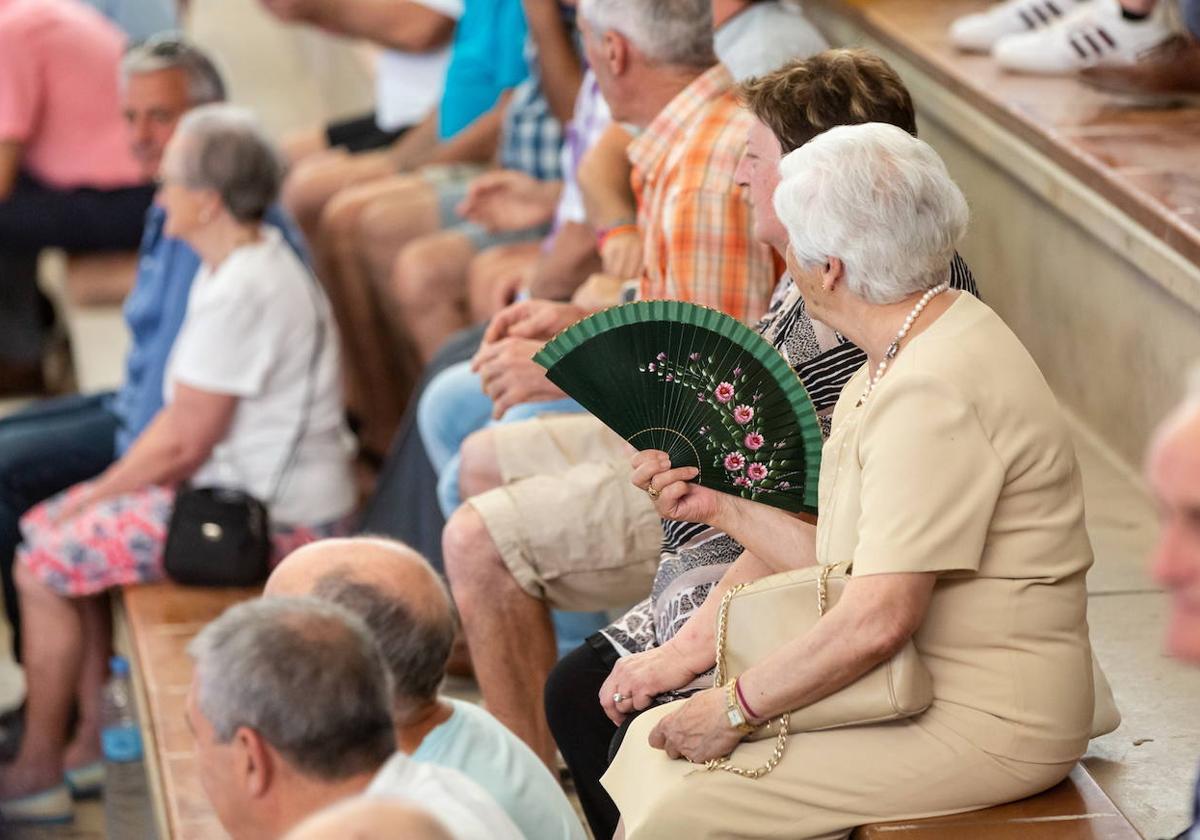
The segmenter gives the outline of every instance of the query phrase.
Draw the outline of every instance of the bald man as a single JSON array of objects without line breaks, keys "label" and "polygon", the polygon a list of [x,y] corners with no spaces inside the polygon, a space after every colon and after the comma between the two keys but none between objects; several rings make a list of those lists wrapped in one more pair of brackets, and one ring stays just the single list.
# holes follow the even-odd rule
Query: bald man
[{"label": "bald man", "polygon": [[323,810],[306,820],[286,836],[285,840],[395,840],[400,837],[406,840],[452,840],[434,816],[403,802],[367,797],[357,797]]},{"label": "bald man", "polygon": [[559,840],[585,840],[585,833],[561,787],[538,757],[521,741],[481,707],[438,695],[457,628],[457,619],[446,587],[425,559],[404,544],[382,538],[358,537],[317,541],[297,550],[276,568],[266,584],[265,597],[311,595],[337,603],[360,617],[374,634],[394,682],[393,713],[398,749],[417,761],[452,768],[467,776],[491,794],[526,836]]},{"label": "bald man", "polygon": [[[1193,374],[1189,397],[1160,427],[1151,446],[1147,461],[1147,478],[1160,512],[1160,534],[1151,562],[1152,575],[1167,591],[1170,599],[1167,635],[1165,643],[1168,654],[1200,666],[1200,369]],[[1193,825],[1178,836],[1176,840],[1200,840],[1200,785],[1198,783],[1193,805]]]}]

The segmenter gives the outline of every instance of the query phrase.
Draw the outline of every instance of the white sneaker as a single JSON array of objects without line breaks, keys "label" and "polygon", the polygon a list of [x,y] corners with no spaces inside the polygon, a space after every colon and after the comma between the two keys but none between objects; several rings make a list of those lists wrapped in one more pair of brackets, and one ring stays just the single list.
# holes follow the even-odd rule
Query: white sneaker
[{"label": "white sneaker", "polygon": [[955,20],[950,26],[949,35],[951,41],[959,50],[989,53],[997,41],[1006,36],[1031,32],[1042,29],[1055,23],[1072,13],[1088,0],[1006,0],[983,12],[965,15]]},{"label": "white sneaker", "polygon": [[1166,41],[1173,34],[1165,19],[1166,2],[1157,2],[1155,11],[1144,20],[1132,21],[1124,18],[1117,0],[1093,0],[1050,28],[1024,34],[1006,36],[996,43],[992,53],[998,64],[1009,71],[1038,74],[1063,74],[1098,66],[1120,66],[1134,64],[1142,54]]}]

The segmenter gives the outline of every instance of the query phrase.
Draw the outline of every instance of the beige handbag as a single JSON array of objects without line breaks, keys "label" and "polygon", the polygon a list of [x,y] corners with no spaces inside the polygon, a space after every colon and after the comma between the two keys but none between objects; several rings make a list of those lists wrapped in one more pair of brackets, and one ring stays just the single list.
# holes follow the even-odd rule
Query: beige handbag
[{"label": "beige handbag", "polygon": [[[731,588],[722,599],[718,619],[715,685],[721,686],[789,641],[808,633],[826,611],[836,605],[848,581],[851,563],[814,566],[767,577]],[[933,699],[932,678],[922,662],[911,639],[899,652],[844,688],[816,702],[783,715],[747,736],[748,741],[776,736],[778,746],[767,764],[752,771],[732,766],[727,758],[708,762],[709,769],[719,769],[755,779],[771,771],[781,758],[789,731],[811,731],[883,722],[914,716],[928,708]]]}]

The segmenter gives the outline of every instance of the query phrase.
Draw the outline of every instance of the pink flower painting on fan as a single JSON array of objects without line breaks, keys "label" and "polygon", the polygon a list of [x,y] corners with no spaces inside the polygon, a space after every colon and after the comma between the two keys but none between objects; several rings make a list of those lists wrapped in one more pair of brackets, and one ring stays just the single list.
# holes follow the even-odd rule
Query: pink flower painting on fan
[{"label": "pink flower painting on fan", "polygon": [[745,465],[746,461],[745,457],[741,453],[735,452],[730,452],[724,458],[723,464],[726,470],[732,472],[738,472],[742,470]]},{"label": "pink flower painting on fan", "polygon": [[765,443],[763,436],[756,432],[750,432],[745,435],[743,442],[746,448],[752,451],[756,451],[762,448]]},{"label": "pink flower painting on fan", "polygon": [[767,477],[768,471],[765,465],[755,462],[757,463],[751,463],[747,468],[747,475],[751,480],[760,481]]},{"label": "pink flower painting on fan", "polygon": [[754,409],[746,405],[737,405],[733,412],[733,419],[740,425],[746,425],[754,418]]},{"label": "pink flower painting on fan", "polygon": [[729,403],[735,396],[735,391],[733,385],[727,382],[721,382],[714,390],[714,395],[718,402],[725,404]]},{"label": "pink flower painting on fan", "polygon": [[739,476],[734,480],[733,484],[738,487],[745,488],[749,488],[751,485],[751,481],[747,478],[743,476]]}]

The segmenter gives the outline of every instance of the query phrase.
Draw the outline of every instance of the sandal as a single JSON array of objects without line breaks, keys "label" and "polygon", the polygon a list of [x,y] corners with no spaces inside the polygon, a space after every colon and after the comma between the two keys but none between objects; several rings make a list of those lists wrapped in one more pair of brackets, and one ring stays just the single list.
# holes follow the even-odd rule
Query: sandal
[{"label": "sandal", "polygon": [[6,800],[0,801],[0,822],[8,824],[60,824],[73,822],[74,816],[73,803],[66,784],[61,783],[48,789],[31,794]]},{"label": "sandal", "polygon": [[89,799],[98,797],[102,794],[105,780],[105,769],[102,761],[97,760],[73,769],[67,769],[64,773],[64,781],[72,799],[77,800]]}]

